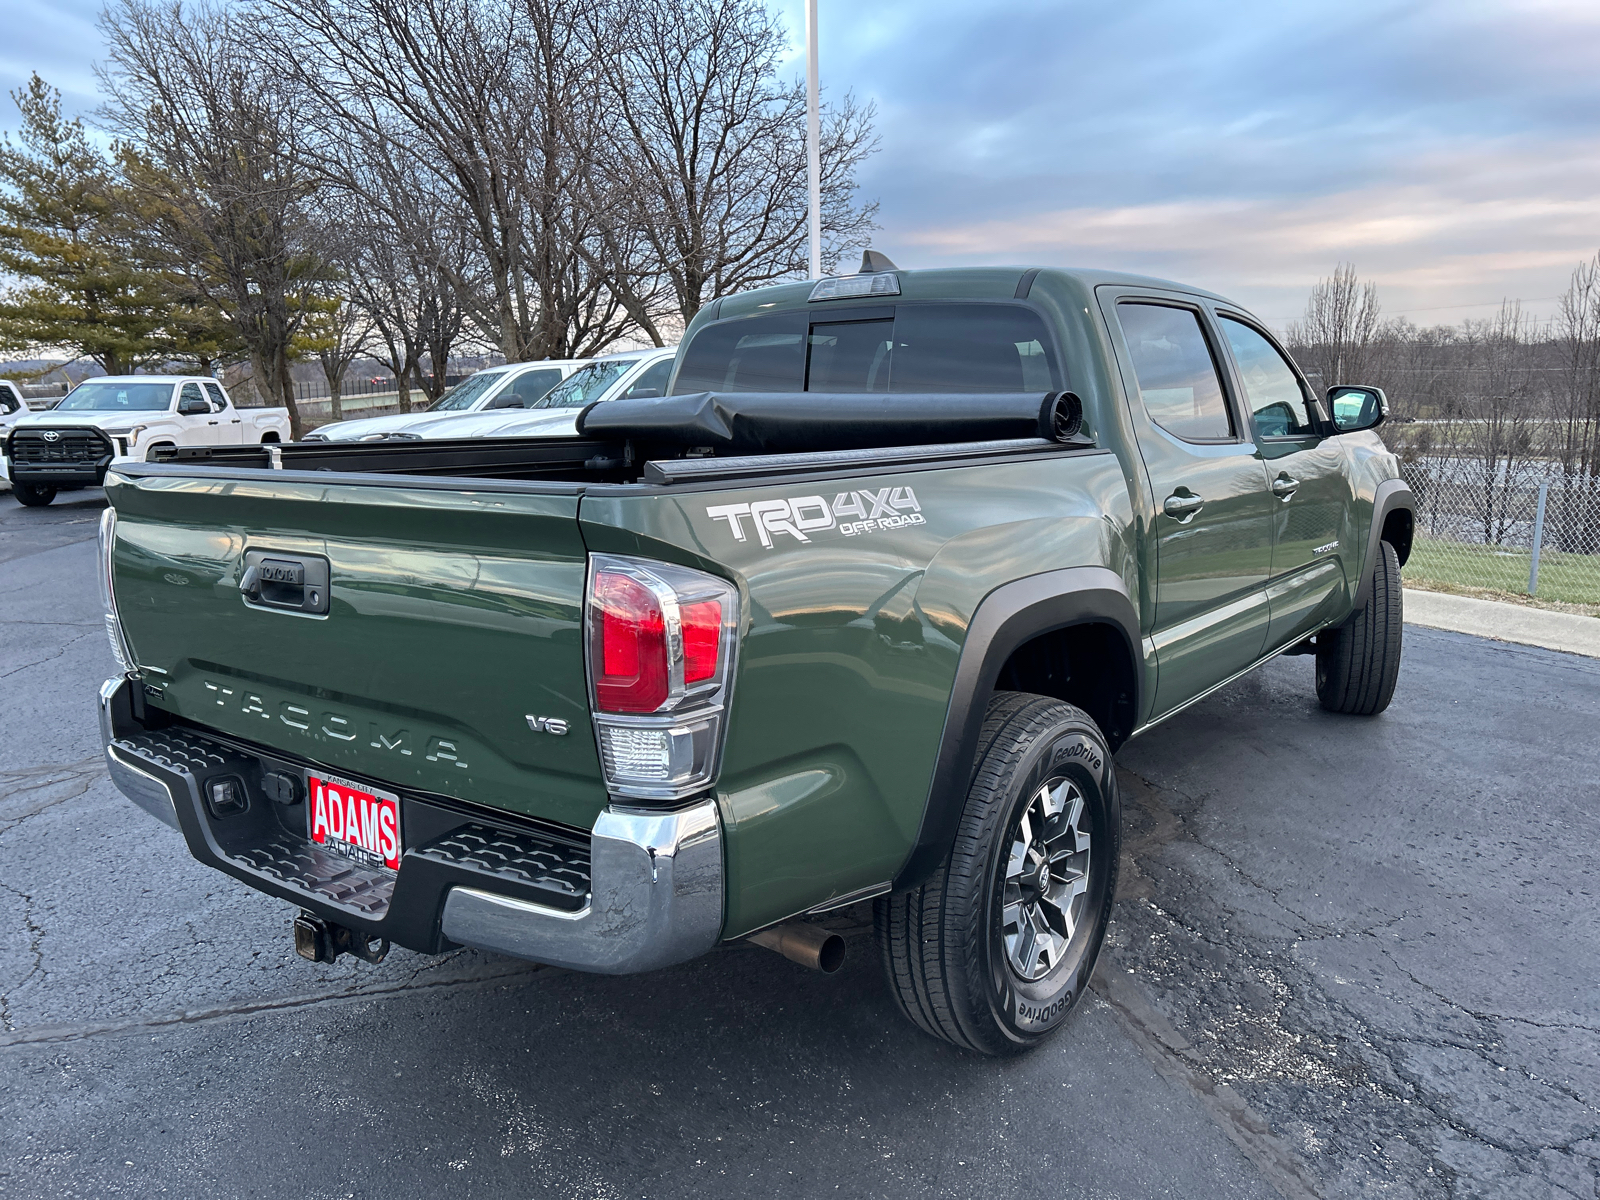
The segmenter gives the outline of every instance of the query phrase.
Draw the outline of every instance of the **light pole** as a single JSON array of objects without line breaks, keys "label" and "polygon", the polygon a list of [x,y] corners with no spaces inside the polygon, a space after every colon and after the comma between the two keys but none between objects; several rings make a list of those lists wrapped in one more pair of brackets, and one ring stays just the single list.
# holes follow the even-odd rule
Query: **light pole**
[{"label": "light pole", "polygon": [[808,231],[809,245],[809,271],[811,279],[820,279],[822,275],[820,193],[820,129],[818,69],[817,0],[806,0],[807,84]]}]

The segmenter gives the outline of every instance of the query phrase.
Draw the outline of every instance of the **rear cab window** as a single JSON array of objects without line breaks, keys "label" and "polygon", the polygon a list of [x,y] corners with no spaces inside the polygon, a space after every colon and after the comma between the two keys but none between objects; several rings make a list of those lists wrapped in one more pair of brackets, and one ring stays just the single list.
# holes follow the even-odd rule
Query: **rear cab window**
[{"label": "rear cab window", "polygon": [[824,309],[730,319],[703,327],[686,347],[672,391],[675,395],[699,392],[798,392],[875,393],[1043,392],[1062,388],[1063,373],[1042,316],[1023,304],[932,302],[857,309]]}]

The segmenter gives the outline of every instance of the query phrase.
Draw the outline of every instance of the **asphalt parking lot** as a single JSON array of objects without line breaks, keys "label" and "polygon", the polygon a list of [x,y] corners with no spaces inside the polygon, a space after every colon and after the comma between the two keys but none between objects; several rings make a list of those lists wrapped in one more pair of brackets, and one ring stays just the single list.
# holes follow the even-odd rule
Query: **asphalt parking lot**
[{"label": "asphalt parking lot", "polygon": [[435,961],[397,950],[380,966],[304,964],[290,950],[290,910],[192,862],[175,835],[119,797],[102,771],[92,694],[112,667],[98,615],[92,551],[101,493],[86,490],[31,511],[0,493],[0,1196],[526,1196],[1595,1197],[1600,1147],[1600,1005],[1595,849],[1600,842],[1600,661],[1411,627],[1395,706],[1373,721],[1330,716],[1315,706],[1309,658],[1281,659],[1126,747],[1120,755],[1128,835],[1119,906],[1094,993],[1050,1046],[1021,1061],[980,1060],[924,1038],[894,1015],[864,931],[838,976],[814,976],[759,948],[734,948],[659,975],[602,980],[464,951]]}]

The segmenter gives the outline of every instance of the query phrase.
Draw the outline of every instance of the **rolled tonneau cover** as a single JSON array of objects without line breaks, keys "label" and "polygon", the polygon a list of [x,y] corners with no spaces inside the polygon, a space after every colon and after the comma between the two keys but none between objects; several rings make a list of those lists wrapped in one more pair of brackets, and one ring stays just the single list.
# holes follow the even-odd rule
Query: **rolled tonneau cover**
[{"label": "rolled tonneau cover", "polygon": [[706,392],[657,398],[624,399],[592,404],[579,413],[577,428],[582,437],[680,447],[706,447],[719,454],[769,454],[1031,438],[1067,444],[1077,439],[1083,409],[1072,392],[863,394]]}]

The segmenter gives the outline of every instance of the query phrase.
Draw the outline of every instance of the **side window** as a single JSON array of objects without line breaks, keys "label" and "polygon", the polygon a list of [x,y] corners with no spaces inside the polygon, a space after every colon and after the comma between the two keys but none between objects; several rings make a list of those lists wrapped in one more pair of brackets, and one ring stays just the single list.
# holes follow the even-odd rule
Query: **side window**
[{"label": "side window", "polygon": [[1227,440],[1235,436],[1233,421],[1222,390],[1218,370],[1197,313],[1188,309],[1147,303],[1119,302],[1117,310],[1145,409],[1154,422],[1173,435],[1189,441]]},{"label": "side window", "polygon": [[736,319],[711,325],[698,332],[686,350],[673,390],[677,395],[708,391],[727,392],[794,392],[804,390],[804,313],[780,317]]},{"label": "side window", "polygon": [[227,399],[220,386],[214,383],[207,383],[203,385],[209,397],[216,412],[224,412],[228,406]]},{"label": "side window", "polygon": [[199,384],[193,382],[184,384],[181,390],[179,403],[192,400],[197,400],[207,404],[206,399]]},{"label": "side window", "polygon": [[673,358],[665,358],[645,369],[641,374],[628,388],[622,398],[636,399],[660,397],[664,395],[674,362]]},{"label": "side window", "polygon": [[1224,316],[1221,325],[1230,346],[1258,432],[1263,437],[1306,436],[1316,434],[1316,427],[1308,410],[1308,399],[1295,372],[1280,353],[1261,333],[1238,320]]},{"label": "side window", "polygon": [[554,386],[562,381],[564,373],[558,368],[527,371],[517,376],[509,388],[494,399],[490,408],[527,408],[547,394]]},{"label": "side window", "polygon": [[16,394],[9,385],[0,385],[0,414],[9,415],[17,412],[20,406]]}]

